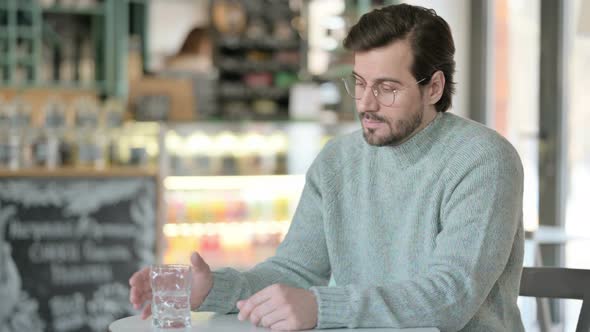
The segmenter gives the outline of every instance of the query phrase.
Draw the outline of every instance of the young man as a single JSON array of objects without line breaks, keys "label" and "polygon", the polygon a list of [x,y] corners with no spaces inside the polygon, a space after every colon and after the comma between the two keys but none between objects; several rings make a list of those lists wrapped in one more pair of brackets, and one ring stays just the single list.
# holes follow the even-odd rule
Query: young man
[{"label": "young man", "polygon": [[[523,327],[516,303],[522,266],[523,250],[522,207],[523,173],[518,154],[507,141],[490,129],[446,112],[450,106],[453,91],[454,45],[449,25],[432,10],[402,4],[383,8],[364,15],[351,30],[344,43],[354,54],[354,73],[345,82],[349,92],[355,100],[363,130],[333,140],[326,145],[308,171],[304,190],[289,232],[273,257],[246,272],[227,269],[212,272],[198,254],[191,255],[194,277],[191,301],[193,309],[226,313],[239,312],[238,317],[259,325],[281,330],[346,327],[437,327],[443,331],[522,331]],[[146,269],[131,277],[131,301],[138,308],[151,297]],[[151,312],[148,305],[144,310],[144,317]]]}]

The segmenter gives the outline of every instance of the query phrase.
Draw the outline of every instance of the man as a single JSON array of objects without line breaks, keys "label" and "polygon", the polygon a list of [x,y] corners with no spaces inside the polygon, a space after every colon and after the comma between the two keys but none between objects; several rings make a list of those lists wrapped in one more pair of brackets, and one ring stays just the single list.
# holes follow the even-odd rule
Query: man
[{"label": "man", "polygon": [[[307,172],[306,184],[289,232],[273,257],[246,272],[228,269],[212,272],[198,254],[193,254],[194,286],[191,302],[193,309],[226,313],[239,312],[238,317],[259,325],[281,330],[346,327],[437,327],[443,331],[522,331],[523,327],[516,303],[523,258],[522,202],[523,178],[521,163],[515,149],[493,130],[446,112],[451,105],[454,67],[454,46],[449,25],[432,10],[402,4],[383,8],[364,15],[348,34],[344,45],[354,53],[354,71],[346,86],[356,103],[363,130],[333,140],[326,145]],[[145,268],[131,277],[131,301],[137,308],[151,297]],[[149,306],[144,309],[144,317],[149,313]]]}]

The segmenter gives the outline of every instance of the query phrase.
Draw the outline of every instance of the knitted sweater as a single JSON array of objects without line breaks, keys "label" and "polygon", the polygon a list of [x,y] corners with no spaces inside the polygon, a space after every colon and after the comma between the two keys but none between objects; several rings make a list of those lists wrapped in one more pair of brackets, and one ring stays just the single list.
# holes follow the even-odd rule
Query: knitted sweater
[{"label": "knitted sweater", "polygon": [[244,272],[228,268],[215,271],[213,287],[199,311],[236,312],[235,303],[272,284],[279,283],[312,290],[318,303],[318,328],[355,327],[437,327],[442,331],[523,331],[517,300],[523,259],[522,198],[523,188],[523,170],[518,154],[508,142],[495,132],[481,125],[449,113],[441,113],[425,128],[399,146],[376,147],[367,144],[359,131],[330,141],[319,154],[306,174],[306,183],[288,233],[273,257]]}]

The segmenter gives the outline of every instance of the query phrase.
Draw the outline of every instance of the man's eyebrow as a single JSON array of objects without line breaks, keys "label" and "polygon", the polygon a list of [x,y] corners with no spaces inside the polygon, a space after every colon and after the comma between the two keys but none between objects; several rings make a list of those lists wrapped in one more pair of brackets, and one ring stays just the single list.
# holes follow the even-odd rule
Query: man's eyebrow
[{"label": "man's eyebrow", "polygon": [[[379,77],[374,80],[375,83],[388,82],[392,82],[400,84],[402,84],[402,82],[394,78],[388,77]],[[363,79],[361,80],[366,81],[363,77],[354,71],[352,71],[352,74],[357,77]]]}]

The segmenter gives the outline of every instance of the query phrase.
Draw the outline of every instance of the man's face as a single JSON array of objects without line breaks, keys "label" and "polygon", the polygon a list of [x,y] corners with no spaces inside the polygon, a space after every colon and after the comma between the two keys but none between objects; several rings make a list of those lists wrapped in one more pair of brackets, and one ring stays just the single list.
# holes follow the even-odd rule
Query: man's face
[{"label": "man's face", "polygon": [[[413,61],[413,55],[409,43],[405,40],[400,40],[386,46],[362,52],[355,52],[354,74],[359,82],[364,82],[366,88],[361,98],[356,101],[356,106],[363,129],[364,138],[368,144],[378,146],[393,145],[400,144],[414,134],[423,124],[425,105],[420,88],[410,71]],[[378,101],[371,88],[380,84],[387,91],[396,90],[394,103],[386,107]]]}]

